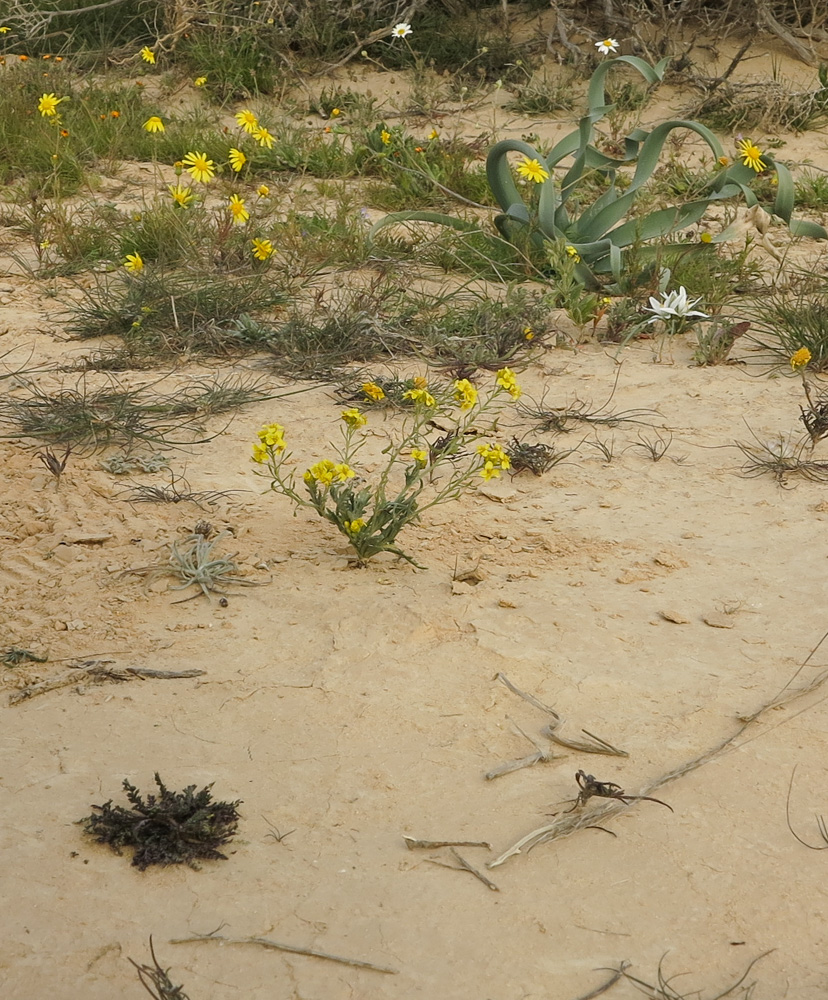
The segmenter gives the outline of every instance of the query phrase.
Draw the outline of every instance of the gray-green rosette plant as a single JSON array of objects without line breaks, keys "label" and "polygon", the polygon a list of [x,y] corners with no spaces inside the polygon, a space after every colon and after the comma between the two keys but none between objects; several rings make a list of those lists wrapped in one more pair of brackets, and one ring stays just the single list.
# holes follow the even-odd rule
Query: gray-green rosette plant
[{"label": "gray-green rosette plant", "polygon": [[[599,275],[611,275],[617,282],[623,273],[625,249],[665,238],[700,221],[712,202],[740,195],[749,207],[759,203],[749,184],[759,172],[775,171],[778,191],[771,212],[786,222],[794,235],[828,240],[828,231],[816,223],[791,219],[795,189],[789,170],[767,153],[762,153],[748,140],[739,141],[741,161],[731,165],[714,133],[697,121],[678,119],[667,120],[648,131],[637,127],[623,139],[623,153],[613,158],[593,145],[594,126],[615,107],[606,103],[605,80],[610,69],[619,62],[631,66],[651,85],[661,81],[668,59],[652,65],[635,56],[619,56],[598,65],[588,87],[588,109],[577,130],[564,137],[545,156],[524,140],[506,139],[494,144],[487,157],[487,178],[502,212],[493,220],[502,238],[518,246],[542,250],[546,241],[565,241],[579,256],[577,275],[585,285],[597,286]],[[715,166],[702,197],[636,217],[631,214],[637,197],[655,172],[667,138],[676,129],[692,130],[709,145]],[[478,224],[440,213],[408,211],[390,214],[373,226],[372,235],[385,226],[407,221],[422,221],[446,225],[462,232],[480,232]],[[538,186],[537,197],[528,205],[516,182],[507,156],[512,152],[524,155],[516,173]],[[598,171],[610,185],[596,200],[584,205],[585,184]],[[633,176],[623,188],[617,184],[618,168],[635,164]],[[712,238],[712,242],[723,242],[732,236],[730,228]],[[682,242],[675,247],[686,251],[694,245]]]}]

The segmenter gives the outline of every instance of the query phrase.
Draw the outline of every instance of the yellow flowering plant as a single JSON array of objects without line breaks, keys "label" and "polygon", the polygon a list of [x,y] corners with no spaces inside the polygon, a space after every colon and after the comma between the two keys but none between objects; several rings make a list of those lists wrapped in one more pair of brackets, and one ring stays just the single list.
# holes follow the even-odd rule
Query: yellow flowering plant
[{"label": "yellow flowering plant", "polygon": [[[329,447],[331,456],[311,464],[302,475],[303,494],[286,447],[284,429],[278,424],[267,425],[259,431],[252,455],[258,474],[270,479],[270,490],[291,500],[297,509],[309,508],[337,527],[355,553],[357,565],[364,566],[375,555],[387,551],[422,569],[415,559],[396,544],[400,532],[432,506],[458,498],[478,482],[498,477],[511,466],[508,451],[491,439],[473,449],[465,447],[478,432],[483,416],[506,399],[513,401],[520,397],[520,387],[512,370],[501,368],[484,399],[468,379],[456,380],[450,393],[438,391],[438,400],[424,384],[406,391],[416,395],[413,413],[405,420],[400,435],[384,448],[385,462],[372,478],[360,471],[356,458],[366,442],[364,427],[370,422],[358,406],[351,407],[341,412],[341,444]],[[450,432],[430,442],[427,437],[437,416],[454,424]],[[376,383],[365,383],[373,391],[382,391]]]}]

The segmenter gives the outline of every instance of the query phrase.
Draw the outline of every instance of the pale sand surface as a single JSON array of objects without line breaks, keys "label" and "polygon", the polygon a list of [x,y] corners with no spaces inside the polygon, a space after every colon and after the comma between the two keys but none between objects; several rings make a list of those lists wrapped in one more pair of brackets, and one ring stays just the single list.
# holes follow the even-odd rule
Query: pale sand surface
[{"label": "pale sand surface", "polygon": [[[828,899],[823,857],[797,844],[785,824],[785,801],[792,770],[798,765],[792,808],[798,831],[818,843],[813,814],[828,811],[828,711],[821,692],[768,714],[729,752],[657,792],[676,812],[643,802],[609,825],[618,837],[587,829],[488,871],[500,892],[428,861],[452,862],[446,851],[408,852],[402,836],[490,842],[460,852],[478,868],[567,805],[580,767],[633,792],[718,743],[787,682],[825,630],[827,486],[805,482],[783,490],[770,477],[743,479],[734,440],[750,440],[744,421],[763,439],[798,430],[799,379],[770,376],[740,347],[750,364],[706,369],[691,366],[692,347],[683,341],[658,365],[649,342],[544,351],[521,377],[525,394],[560,406],[579,398],[602,404],[619,378],[611,409],[657,408],[649,422],[674,434],[667,456],[656,465],[634,444],[653,429],[628,423],[598,433],[616,444],[610,466],[588,446],[541,478],[521,476],[430,512],[400,539],[428,571],[381,557],[363,571],[348,568],[343,540],[327,525],[262,490],[247,458],[255,429],[274,418],[287,427],[298,462],[320,457],[340,410],[327,387],[246,409],[209,444],[171,455],[196,490],[248,489],[211,509],[124,503],[96,456],[72,458],[58,491],[24,441],[0,441],[3,643],[48,652],[51,662],[2,671],[6,690],[63,672],[62,657],[106,655],[120,666],[206,670],[200,679],[67,687],[0,710],[1,894],[0,976],[4,997],[100,1000],[144,995],[125,957],[146,961],[151,933],[161,962],[194,1000],[236,998],[505,1000],[580,997],[607,977],[594,969],[632,961],[632,972],[651,982],[661,956],[677,988],[724,989],[758,954],[756,1000],[815,1000],[828,992]],[[142,871],[83,836],[75,821],[119,791],[124,777],[149,791],[156,769],[171,788],[214,782],[217,798],[242,800],[242,821],[227,862]],[[179,595],[119,573],[155,561],[202,516],[236,534],[222,545],[262,587],[245,589],[224,608],[201,599],[172,606]],[[76,358],[90,346],[57,341],[56,303],[25,278],[10,277],[0,307],[0,350],[39,361]],[[574,739],[583,727],[630,752],[627,760],[561,751],[558,760],[487,782],[485,771],[533,751],[509,720],[535,736],[547,720],[494,679],[499,671],[561,712]],[[167,943],[222,926],[230,937],[262,936],[393,967],[393,976],[249,946]],[[807,155],[828,168],[826,133],[786,138],[785,156]],[[375,418],[372,447],[377,455],[395,418]],[[524,434],[533,423],[509,410],[501,429]],[[828,662],[823,648],[796,681],[810,682]],[[452,585],[453,573],[478,566],[481,583]],[[555,443],[568,447],[595,434],[577,428]],[[624,982],[608,994],[621,1000],[640,995]],[[175,377],[179,385],[208,369],[191,366]],[[292,835],[277,844],[267,822]],[[824,274],[825,248],[809,248]],[[704,623],[716,611],[731,629]],[[677,611],[685,625],[664,620],[663,610]]]}]

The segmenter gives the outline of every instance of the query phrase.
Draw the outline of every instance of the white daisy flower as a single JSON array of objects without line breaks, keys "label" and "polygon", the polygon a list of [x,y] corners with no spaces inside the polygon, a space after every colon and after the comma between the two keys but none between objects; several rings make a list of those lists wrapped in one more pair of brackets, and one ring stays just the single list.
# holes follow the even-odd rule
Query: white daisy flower
[{"label": "white daisy flower", "polygon": [[595,43],[595,45],[599,50],[602,55],[614,54],[617,50],[618,44],[617,40],[611,38],[607,38],[603,40]]},{"label": "white daisy flower", "polygon": [[411,34],[412,34],[412,29],[410,24],[404,22],[400,22],[393,27],[392,32],[392,37],[404,38]]}]

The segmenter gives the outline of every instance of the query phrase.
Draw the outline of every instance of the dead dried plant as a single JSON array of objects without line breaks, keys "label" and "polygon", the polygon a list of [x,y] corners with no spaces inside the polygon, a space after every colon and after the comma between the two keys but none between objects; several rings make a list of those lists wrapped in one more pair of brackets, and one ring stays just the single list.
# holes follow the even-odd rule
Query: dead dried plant
[{"label": "dead dried plant", "polygon": [[791,436],[780,435],[775,439],[763,441],[751,431],[755,443],[735,442],[736,446],[746,458],[741,467],[741,475],[752,478],[767,474],[772,475],[780,486],[786,487],[789,476],[797,476],[813,482],[828,482],[828,462],[812,459],[808,441],[794,441]]}]

